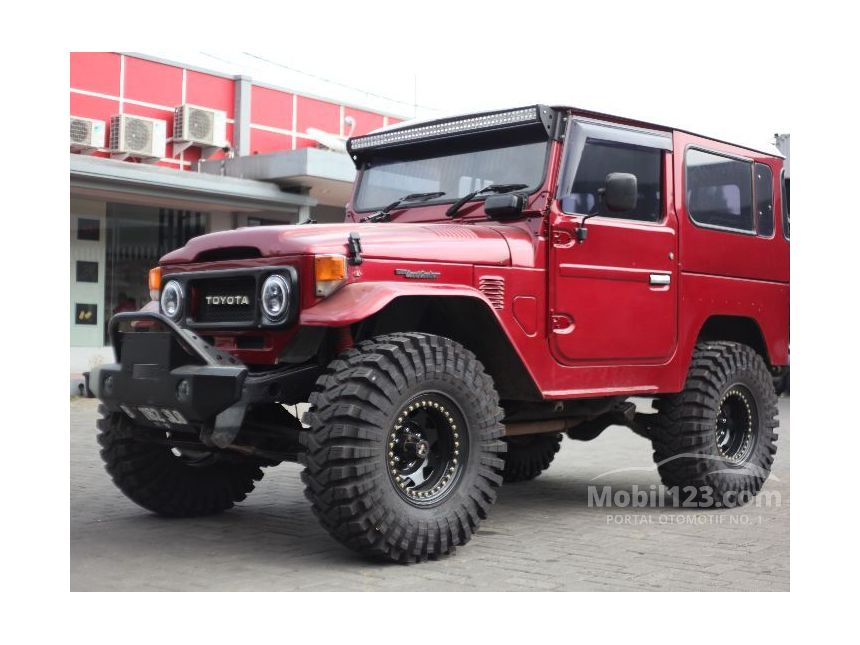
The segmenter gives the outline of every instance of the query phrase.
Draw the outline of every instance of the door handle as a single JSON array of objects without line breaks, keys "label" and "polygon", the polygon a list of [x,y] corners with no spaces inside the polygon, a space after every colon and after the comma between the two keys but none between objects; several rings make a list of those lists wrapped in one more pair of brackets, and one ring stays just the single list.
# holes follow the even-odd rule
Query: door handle
[{"label": "door handle", "polygon": [[655,286],[669,286],[671,282],[671,274],[651,273],[649,279],[650,285]]}]

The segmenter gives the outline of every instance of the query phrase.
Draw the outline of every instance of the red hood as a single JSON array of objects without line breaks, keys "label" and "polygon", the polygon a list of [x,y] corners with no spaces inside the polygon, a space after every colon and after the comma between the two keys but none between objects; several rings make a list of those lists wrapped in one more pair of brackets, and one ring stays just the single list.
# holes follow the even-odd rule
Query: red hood
[{"label": "red hood", "polygon": [[257,249],[264,258],[304,254],[347,253],[347,241],[350,231],[360,233],[363,257],[370,258],[449,262],[490,265],[511,265],[511,253],[508,240],[520,247],[526,242],[532,247],[528,233],[518,228],[455,224],[405,224],[389,223],[365,224],[343,223],[252,227],[209,234],[192,239],[183,247],[165,255],[161,260],[162,264],[194,263],[203,252],[234,247],[252,247]]}]

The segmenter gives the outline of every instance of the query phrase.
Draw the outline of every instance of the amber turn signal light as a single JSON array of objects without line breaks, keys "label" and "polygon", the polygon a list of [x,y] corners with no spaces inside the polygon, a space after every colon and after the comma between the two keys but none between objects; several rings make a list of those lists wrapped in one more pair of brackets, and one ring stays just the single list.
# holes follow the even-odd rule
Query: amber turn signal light
[{"label": "amber turn signal light", "polygon": [[148,285],[151,299],[158,301],[161,287],[161,267],[155,267],[150,270],[148,276]]},{"label": "amber turn signal light", "polygon": [[341,255],[317,255],[314,259],[315,287],[316,296],[326,297],[339,287],[346,280],[347,274],[346,258]]}]

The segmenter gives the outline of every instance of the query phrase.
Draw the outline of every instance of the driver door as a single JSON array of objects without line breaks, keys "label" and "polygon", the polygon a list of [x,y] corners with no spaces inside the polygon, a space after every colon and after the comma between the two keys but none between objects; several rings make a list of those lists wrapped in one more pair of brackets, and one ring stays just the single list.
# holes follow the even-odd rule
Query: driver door
[{"label": "driver door", "polygon": [[[552,351],[559,362],[570,365],[601,365],[666,362],[674,352],[677,339],[678,276],[677,265],[677,223],[672,206],[672,135],[600,124],[575,122],[571,128],[559,192],[560,200],[551,220],[550,283],[550,342]],[[609,172],[629,172],[637,176],[637,205],[632,211],[620,213],[607,210],[598,193]],[[576,235],[585,215],[598,213],[586,221],[587,238],[580,242]]]}]

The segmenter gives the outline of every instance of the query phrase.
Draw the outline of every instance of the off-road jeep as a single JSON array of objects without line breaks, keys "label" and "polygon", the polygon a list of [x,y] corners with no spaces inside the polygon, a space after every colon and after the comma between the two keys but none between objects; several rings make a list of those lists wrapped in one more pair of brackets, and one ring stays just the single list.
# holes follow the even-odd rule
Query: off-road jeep
[{"label": "off-road jeep", "polygon": [[[117,361],[90,374],[90,387],[102,401],[99,439],[108,471],[119,488],[140,506],[167,516],[197,516],[224,511],[245,498],[268,467],[288,460],[301,463],[307,496],[322,524],[337,540],[361,553],[407,563],[441,555],[467,543],[489,511],[501,483],[532,479],[550,465],[564,435],[589,441],[610,425],[627,425],[653,443],[654,458],[666,487],[708,505],[741,505],[762,488],[775,455],[777,403],[772,377],[789,363],[789,246],[779,155],[675,129],[571,108],[540,105],[392,127],[348,140],[348,151],[359,173],[343,224],[256,227],[205,235],[166,255],[149,275],[153,302],[139,312],[117,314],[109,324]],[[652,398],[655,414],[638,410],[629,397]],[[290,406],[309,403],[301,421]]]}]

